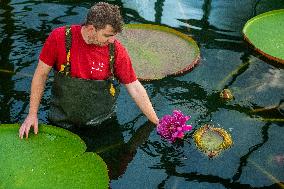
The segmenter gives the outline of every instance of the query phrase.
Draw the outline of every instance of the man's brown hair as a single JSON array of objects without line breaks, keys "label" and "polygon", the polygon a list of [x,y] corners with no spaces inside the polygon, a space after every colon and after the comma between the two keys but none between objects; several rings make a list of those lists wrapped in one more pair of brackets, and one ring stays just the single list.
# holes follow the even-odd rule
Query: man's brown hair
[{"label": "man's brown hair", "polygon": [[103,29],[107,26],[105,25],[111,25],[116,33],[122,32],[123,22],[122,16],[121,16],[119,7],[117,5],[113,5],[103,2],[99,2],[90,8],[89,12],[88,12],[86,20],[85,25],[92,25],[97,29]]}]

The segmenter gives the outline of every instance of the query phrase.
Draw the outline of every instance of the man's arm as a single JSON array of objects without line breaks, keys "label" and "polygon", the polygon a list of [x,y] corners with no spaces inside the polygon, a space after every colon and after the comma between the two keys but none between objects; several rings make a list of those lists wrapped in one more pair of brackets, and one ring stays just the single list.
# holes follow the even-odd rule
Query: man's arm
[{"label": "man's arm", "polygon": [[26,134],[26,138],[28,138],[28,134],[31,127],[32,125],[34,128],[34,133],[37,134],[38,130],[38,118],[37,116],[40,103],[43,93],[48,75],[52,67],[49,66],[40,60],[34,74],[32,81],[31,87],[30,104],[29,113],[24,122],[21,126],[19,130],[19,137],[22,139],[25,133]]},{"label": "man's arm", "polygon": [[128,92],[133,99],[137,105],[148,119],[152,122],[157,125],[159,121],[159,120],[154,110],[149,98],[145,89],[142,85],[138,80],[137,80],[133,82],[125,85]]}]

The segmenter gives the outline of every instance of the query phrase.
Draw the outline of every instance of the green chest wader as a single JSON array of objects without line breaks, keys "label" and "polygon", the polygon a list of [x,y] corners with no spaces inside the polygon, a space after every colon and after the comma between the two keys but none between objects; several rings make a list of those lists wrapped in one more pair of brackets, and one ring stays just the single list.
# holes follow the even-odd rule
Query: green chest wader
[{"label": "green chest wader", "polygon": [[55,73],[54,80],[51,92],[52,94],[52,98],[48,117],[51,123],[62,127],[79,126],[89,125],[94,126],[98,125],[115,114],[115,105],[117,97],[119,93],[119,84],[114,76],[114,44],[110,44],[109,48],[110,50],[110,67],[112,75],[108,80],[92,80],[76,78],[72,78],[70,74],[71,69],[70,58],[71,40],[72,42],[71,30],[70,26],[66,26],[65,37],[66,52],[67,56],[65,65],[62,65],[61,70]]}]

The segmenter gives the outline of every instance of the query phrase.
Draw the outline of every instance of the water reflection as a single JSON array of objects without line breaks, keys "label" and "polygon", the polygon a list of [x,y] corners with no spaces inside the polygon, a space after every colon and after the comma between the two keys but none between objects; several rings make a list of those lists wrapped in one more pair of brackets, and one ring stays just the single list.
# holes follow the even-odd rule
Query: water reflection
[{"label": "water reflection", "polygon": [[[105,161],[108,167],[110,179],[112,180],[116,180],[125,173],[128,165],[134,158],[138,147],[146,141],[152,131],[154,130],[155,126],[149,122],[147,122],[142,125],[135,131],[133,133],[130,139],[126,142],[125,142],[122,134],[123,130],[119,125],[116,118],[113,118],[110,120],[103,122],[100,127],[96,128],[71,128],[70,130],[75,133],[82,137],[82,139],[86,142],[87,146],[87,151],[92,151],[98,153]],[[133,123],[126,123],[129,124],[135,124]]]},{"label": "water reflection", "polygon": [[[13,14],[12,13],[13,8],[14,7],[10,6],[10,1],[5,1],[7,2],[1,2],[1,6],[0,10],[1,14],[1,27],[3,31],[1,31],[2,34],[0,40],[1,41],[0,46],[0,62],[1,60],[0,69],[3,70],[14,70],[14,65],[9,61],[11,49],[13,48],[12,45],[13,43],[12,36],[15,30],[14,19],[12,18]],[[15,99],[14,100],[13,94],[14,90],[14,81],[12,81],[12,75],[10,74],[3,74],[3,71],[0,76],[0,97],[1,103],[6,104],[8,105],[4,106],[0,106],[0,115],[4,117],[3,118],[0,122],[5,122],[7,123],[11,122],[11,119],[10,112]]]}]

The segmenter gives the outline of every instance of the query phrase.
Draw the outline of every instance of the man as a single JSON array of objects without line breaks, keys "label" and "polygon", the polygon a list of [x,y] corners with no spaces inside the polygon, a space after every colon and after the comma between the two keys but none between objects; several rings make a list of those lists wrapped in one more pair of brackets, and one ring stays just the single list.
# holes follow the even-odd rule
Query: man
[{"label": "man", "polygon": [[66,27],[62,27],[54,29],[47,39],[40,54],[39,61],[32,80],[29,113],[19,130],[19,137],[22,139],[24,135],[28,136],[31,127],[34,127],[34,133],[38,134],[38,118],[37,116],[40,102],[48,75],[53,66],[55,70],[55,76],[52,91],[53,96],[49,118],[52,123],[65,126],[72,125],[97,125],[112,115],[114,103],[118,93],[118,89],[114,83],[116,77],[120,83],[125,85],[126,89],[137,105],[148,119],[155,124],[158,124],[158,118],[153,108],[145,89],[137,79],[128,54],[126,50],[115,37],[117,33],[121,32],[123,23],[118,6],[100,2],[93,6],[89,11],[87,15],[86,22],[82,25],[72,25],[70,28]]}]

